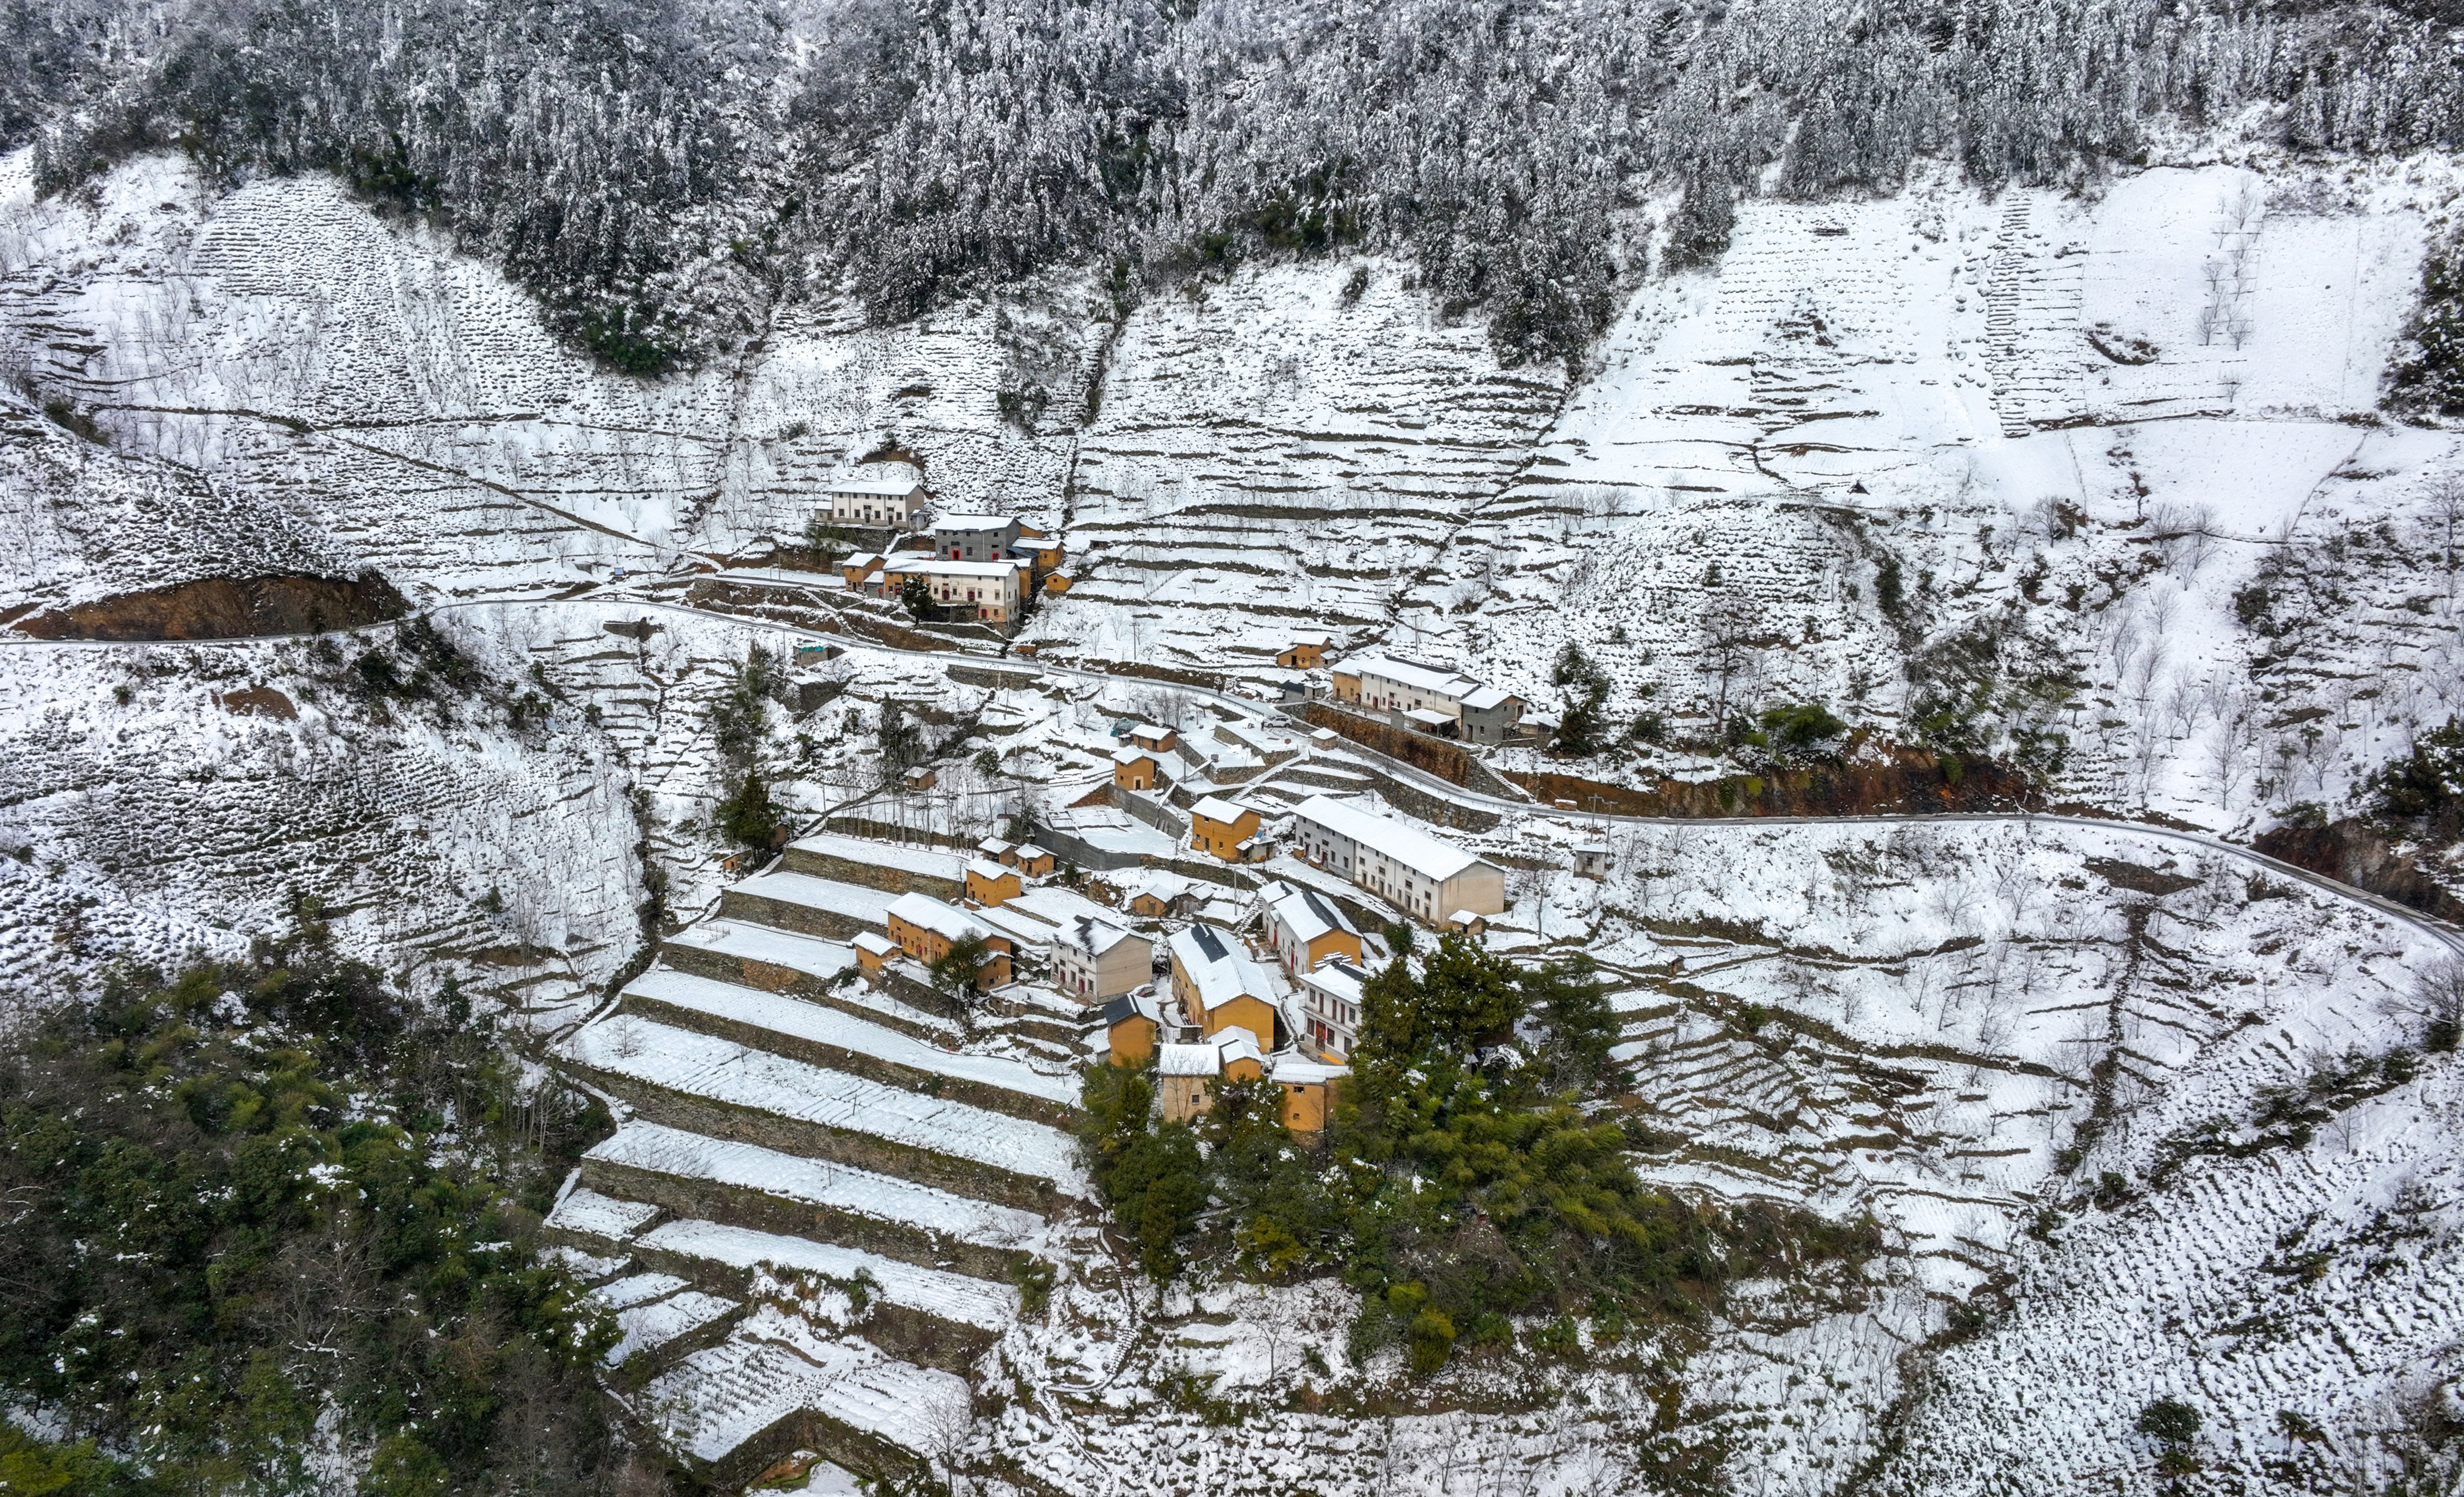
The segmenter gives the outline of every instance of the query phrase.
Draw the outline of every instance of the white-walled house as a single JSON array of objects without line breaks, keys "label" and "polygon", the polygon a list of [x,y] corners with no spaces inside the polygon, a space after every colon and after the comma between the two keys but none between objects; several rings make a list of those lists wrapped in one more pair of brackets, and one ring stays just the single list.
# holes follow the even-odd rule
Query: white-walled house
[{"label": "white-walled house", "polygon": [[1483,915],[1502,913],[1506,907],[1504,870],[1401,821],[1374,813],[1323,794],[1304,802],[1293,810],[1291,851],[1319,866],[1333,870],[1428,926],[1451,925],[1460,911]]},{"label": "white-walled house", "polygon": [[902,477],[880,479],[846,479],[833,483],[828,492],[830,518],[835,524],[887,526],[902,530],[912,528],[919,516],[929,510],[930,498],[920,479]]}]

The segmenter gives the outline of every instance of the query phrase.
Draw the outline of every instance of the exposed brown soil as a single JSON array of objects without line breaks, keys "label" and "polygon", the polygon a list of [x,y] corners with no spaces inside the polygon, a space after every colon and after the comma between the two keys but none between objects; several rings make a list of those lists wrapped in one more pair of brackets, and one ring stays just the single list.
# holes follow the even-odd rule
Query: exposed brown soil
[{"label": "exposed brown soil", "polygon": [[14,623],[17,630],[39,638],[134,641],[231,639],[301,633],[358,627],[405,616],[410,611],[407,601],[372,570],[352,581],[287,574],[247,578],[209,578],[36,613]]},{"label": "exposed brown soil", "polygon": [[253,686],[219,693],[216,699],[227,712],[241,715],[258,715],[285,719],[296,719],[297,715],[296,705],[287,694],[270,686]]},{"label": "exposed brown soil", "polygon": [[2003,811],[2040,807],[2041,800],[2022,773],[1991,760],[1964,760],[1955,771],[1930,755],[1902,750],[1895,763],[1789,770],[1759,776],[1736,775],[1706,782],[1660,781],[1648,789],[1611,785],[1571,775],[1512,773],[1506,776],[1547,804],[1571,803],[1577,811],[1661,817],[1800,817],[1840,815]]},{"label": "exposed brown soil", "polygon": [[2419,852],[2401,848],[2387,830],[2360,819],[2345,819],[2321,826],[2280,826],[2260,835],[2253,845],[2258,851],[2450,921],[2464,922],[2464,906],[2423,863]]}]

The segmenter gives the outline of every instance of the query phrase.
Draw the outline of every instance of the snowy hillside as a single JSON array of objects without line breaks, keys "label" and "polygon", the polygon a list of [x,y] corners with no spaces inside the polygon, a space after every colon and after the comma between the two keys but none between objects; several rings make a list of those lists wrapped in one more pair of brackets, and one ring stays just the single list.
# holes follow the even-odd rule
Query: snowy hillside
[{"label": "snowy hillside", "polygon": [[[2464,455],[2449,420],[2390,414],[2387,387],[2464,181],[2443,152],[2354,159],[2172,136],[2051,186],[1980,182],[1922,160],[1870,191],[1814,190],[1808,132],[1712,233],[1694,181],[1546,202],[1447,251],[1347,231],[1290,253],[1024,254],[1000,277],[948,272],[901,301],[871,251],[832,260],[741,200],[676,231],[659,292],[695,302],[693,356],[630,374],[512,253],[450,216],[321,172],[230,171],[132,149],[76,190],[39,193],[33,146],[0,157],[0,1000],[13,1014],[315,917],[417,996],[451,978],[509,1014],[527,1069],[591,1089],[614,1112],[543,1225],[624,1332],[609,1382],[670,1451],[729,1489],[823,1444],[999,1492],[1966,1494],[2454,1490],[2464,1374],[2464,1079],[2429,1026],[2464,936],[2246,850],[2286,820],[2358,811],[2367,777],[2464,708],[2456,607]],[[1699,1318],[1529,1317],[1424,1377],[1393,1346],[1353,1357],[1358,1279],[1248,1275],[1228,1253],[1155,1287],[1069,1133],[1106,1025],[1022,935],[1014,976],[976,1009],[881,931],[909,886],[953,900],[980,840],[1046,836],[1066,862],[1032,892],[1054,920],[1102,914],[1076,860],[1203,874],[1142,931],[1254,930],[1245,901],[1269,874],[1344,899],[1382,961],[1402,909],[1292,857],[1221,869],[1186,838],[1200,797],[1232,797],[1275,824],[1318,793],[1362,797],[1505,870],[1488,950],[1597,961],[1614,1017],[1613,1080],[1581,1099],[1646,1187],[1727,1211],[1795,1212],[1878,1247],[1739,1283]],[[2054,815],[1661,823],[1449,783],[1267,703],[1328,673],[1269,664],[1295,633],[1472,674],[1560,715],[1566,646],[1605,671],[1603,752],[1480,748],[1482,766],[1635,787],[1765,774],[1726,731],[1785,705],[1837,713],[1852,765],[2026,774]],[[1059,538],[1064,577],[1011,630],[929,618],[792,552],[835,480],[889,460],[914,464],[939,511],[1010,515]],[[180,585],[368,580],[412,612],[358,627],[116,643],[32,638],[42,619]],[[1518,325],[1573,224],[1597,260],[1558,278],[1601,307],[1591,341]],[[827,210],[904,232],[988,187],[946,180],[929,210],[846,167]],[[1126,717],[1175,730],[1156,795],[1112,788]],[[1143,137],[1106,140],[1108,193],[1166,198]],[[932,42],[936,91],[976,78],[963,37]],[[2163,1398],[2205,1421],[2178,1440],[2138,1428]]]}]

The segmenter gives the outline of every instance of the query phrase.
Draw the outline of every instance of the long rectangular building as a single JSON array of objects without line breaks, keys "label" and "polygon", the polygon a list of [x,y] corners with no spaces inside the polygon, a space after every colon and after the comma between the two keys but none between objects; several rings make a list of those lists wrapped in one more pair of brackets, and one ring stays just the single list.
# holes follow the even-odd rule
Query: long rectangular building
[{"label": "long rectangular building", "polygon": [[1294,849],[1313,864],[1333,870],[1428,925],[1442,927],[1454,923],[1458,914],[1491,915],[1505,910],[1504,871],[1499,867],[1404,823],[1321,794],[1294,808]]}]

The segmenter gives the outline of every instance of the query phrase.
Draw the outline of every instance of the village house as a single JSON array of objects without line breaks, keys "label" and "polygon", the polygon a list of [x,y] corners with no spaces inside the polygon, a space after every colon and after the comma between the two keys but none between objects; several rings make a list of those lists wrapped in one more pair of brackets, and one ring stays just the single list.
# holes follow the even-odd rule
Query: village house
[{"label": "village house", "polygon": [[900,954],[903,948],[895,941],[879,933],[868,931],[857,935],[851,943],[859,969],[866,974],[880,974],[889,961]]},{"label": "village house", "polygon": [[1058,537],[1049,535],[1034,527],[1021,525],[1019,536],[1010,548],[1012,557],[1027,560],[1037,573],[1051,573],[1061,566],[1065,560],[1065,542]]},{"label": "village house", "polygon": [[979,905],[999,906],[1022,893],[1023,884],[1020,873],[1016,869],[991,860],[979,858],[970,861],[964,868],[964,892],[967,899]]},{"label": "village house", "polygon": [[1340,1084],[1350,1075],[1347,1066],[1316,1062],[1286,1054],[1271,1057],[1268,1073],[1280,1091],[1279,1117],[1286,1129],[1296,1135],[1310,1136],[1324,1131]]},{"label": "village house", "polygon": [[1267,971],[1246,956],[1236,939],[1210,926],[1195,925],[1172,936],[1168,943],[1173,995],[1187,1022],[1208,1038],[1229,1027],[1242,1027],[1268,1048],[1277,1043],[1277,1000]]},{"label": "village house", "polygon": [[1504,742],[1516,736],[1527,704],[1520,698],[1452,671],[1374,655],[1354,658],[1332,672],[1333,694],[1339,699],[1392,715],[1397,722],[1436,734],[1485,742]]},{"label": "village house", "polygon": [[1109,881],[1124,910],[1139,918],[1157,919],[1192,914],[1199,902],[1197,881],[1182,875],[1153,870],[1126,873]]},{"label": "village house", "polygon": [[1173,728],[1138,723],[1131,728],[1128,735],[1130,742],[1136,747],[1158,754],[1172,751],[1178,746],[1179,740],[1177,732]]},{"label": "village house", "polygon": [[833,483],[828,492],[830,519],[836,524],[909,528],[929,506],[929,497],[919,478],[895,477],[885,479],[845,479]]},{"label": "village house", "polygon": [[1348,957],[1356,962],[1364,958],[1360,936],[1339,910],[1317,891],[1277,881],[1262,889],[1263,922],[1267,942],[1287,973],[1296,977],[1335,957]]},{"label": "village house", "polygon": [[1122,788],[1143,791],[1155,788],[1161,781],[1160,764],[1156,755],[1141,747],[1123,747],[1113,752],[1113,783]]},{"label": "village house", "polygon": [[1107,1060],[1117,1067],[1142,1065],[1154,1055],[1159,1032],[1159,1019],[1151,997],[1125,995],[1107,1002],[1102,1015],[1106,1027]]},{"label": "village house", "polygon": [[1051,944],[1054,978],[1061,991],[1090,1005],[1146,985],[1152,980],[1153,946],[1146,938],[1103,920],[1081,916],[1063,922]]},{"label": "village house", "polygon": [[1265,1059],[1251,1035],[1235,1029],[1219,1039],[1192,1045],[1169,1044],[1157,1046],[1157,1077],[1162,1117],[1168,1122],[1189,1122],[1213,1108],[1219,1084],[1259,1080],[1265,1072]]},{"label": "village house", "polygon": [[937,783],[937,771],[931,765],[916,765],[904,772],[903,782],[907,790],[919,792],[934,788]]},{"label": "village house", "polygon": [[1314,670],[1324,665],[1327,651],[1334,646],[1332,636],[1323,633],[1293,634],[1275,655],[1276,665],[1290,669]]},{"label": "village house", "polygon": [[1517,737],[1526,704],[1523,699],[1493,687],[1482,686],[1461,699],[1457,736],[1471,741],[1494,743],[1506,742]]},{"label": "village house", "polygon": [[1012,980],[1011,961],[1012,941],[983,921],[959,909],[913,891],[898,896],[886,910],[888,936],[910,957],[928,967],[948,955],[953,946],[972,938],[983,942],[988,954],[977,970],[976,986],[982,991],[1007,984]]},{"label": "village house", "polygon": [[1456,924],[1460,914],[1486,915],[1505,910],[1504,870],[1396,819],[1375,814],[1323,794],[1302,803],[1293,812],[1294,852],[1317,866],[1333,870],[1429,926]]},{"label": "village house", "polygon": [[989,837],[979,842],[976,848],[981,856],[994,862],[1015,867],[1016,855],[1016,845],[1003,839]]},{"label": "village house", "polygon": [[938,516],[930,526],[936,555],[945,560],[977,562],[1011,561],[1011,546],[1021,539],[1021,524],[1015,517],[986,514],[966,514]]},{"label": "village house", "polygon": [[1042,878],[1054,872],[1058,861],[1053,853],[1030,842],[1017,849],[1016,864],[1022,873],[1029,877]]},{"label": "village house", "polygon": [[882,567],[876,579],[877,589],[888,597],[902,596],[908,578],[922,579],[930,604],[979,622],[1005,627],[1016,620],[1021,600],[1020,567],[1008,561],[971,561],[911,554],[898,556]]},{"label": "village house", "polygon": [[1362,967],[1339,958],[1298,974],[1304,1046],[1336,1062],[1347,1061],[1357,1043],[1362,1011],[1362,988],[1369,975]]},{"label": "village house", "polygon": [[1227,863],[1244,861],[1260,848],[1256,839],[1261,820],[1258,811],[1208,795],[1190,807],[1192,823],[1192,844]]},{"label": "village house", "polygon": [[858,552],[842,559],[840,565],[845,587],[851,591],[864,591],[870,587],[884,564],[884,557],[874,552]]}]

